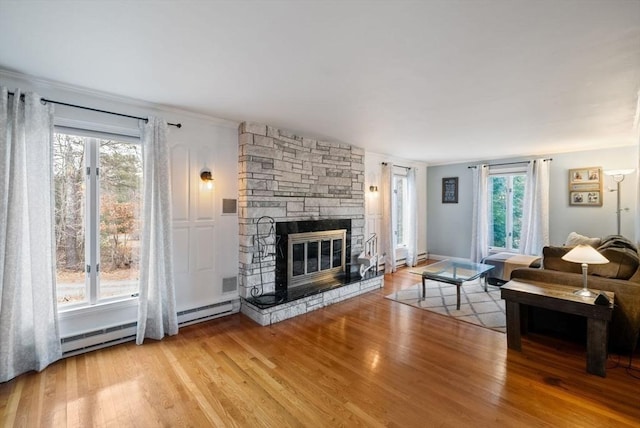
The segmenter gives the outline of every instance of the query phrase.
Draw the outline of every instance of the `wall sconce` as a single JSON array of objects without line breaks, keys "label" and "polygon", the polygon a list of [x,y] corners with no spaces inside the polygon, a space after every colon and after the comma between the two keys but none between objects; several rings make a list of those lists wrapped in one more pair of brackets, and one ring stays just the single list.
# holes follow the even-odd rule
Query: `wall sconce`
[{"label": "wall sconce", "polygon": [[205,167],[201,170],[200,175],[201,180],[207,189],[209,190],[213,189],[213,186],[214,180],[211,173],[210,169],[209,169]]},{"label": "wall sconce", "polygon": [[622,169],[618,170],[614,170],[604,171],[605,175],[611,176],[616,184],[616,189],[608,189],[613,192],[617,192],[617,207],[616,211],[617,221],[617,234],[620,235],[621,233],[621,212],[630,210],[627,208],[621,208],[621,196],[620,185],[626,175],[633,173],[636,169]]},{"label": "wall sconce", "polygon": [[371,185],[369,188],[370,192],[374,193],[377,192],[378,192],[378,187],[374,185]]}]

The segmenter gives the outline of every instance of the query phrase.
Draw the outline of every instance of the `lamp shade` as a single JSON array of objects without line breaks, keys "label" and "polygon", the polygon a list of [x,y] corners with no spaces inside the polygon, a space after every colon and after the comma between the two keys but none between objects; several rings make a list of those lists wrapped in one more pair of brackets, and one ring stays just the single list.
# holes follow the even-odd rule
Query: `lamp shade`
[{"label": "lamp shade", "polygon": [[622,175],[622,176],[631,174],[636,170],[634,169],[619,169],[617,170],[606,170],[605,169],[604,174],[610,176]]},{"label": "lamp shade", "polygon": [[595,264],[604,264],[609,263],[609,260],[602,255],[594,248],[591,246],[582,244],[575,247],[563,256],[562,255],[562,259],[567,261],[576,263]]}]

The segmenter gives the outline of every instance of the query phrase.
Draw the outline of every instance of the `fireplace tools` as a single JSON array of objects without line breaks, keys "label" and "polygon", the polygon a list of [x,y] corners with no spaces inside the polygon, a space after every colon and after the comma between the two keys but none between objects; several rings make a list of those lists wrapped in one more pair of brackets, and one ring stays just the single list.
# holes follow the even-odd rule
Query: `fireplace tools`
[{"label": "fireplace tools", "polygon": [[357,261],[360,265],[359,271],[361,278],[364,278],[367,271],[372,270],[377,273],[378,259],[377,236],[374,232],[367,240],[364,245],[364,251],[358,256]]},{"label": "fireplace tools", "polygon": [[274,305],[280,302],[283,299],[275,293],[264,293],[264,287],[263,270],[262,261],[270,257],[275,256],[276,252],[277,238],[275,231],[275,221],[272,217],[266,216],[261,216],[256,223],[256,235],[255,239],[257,247],[257,257],[259,265],[260,279],[260,285],[252,287],[250,293],[256,304],[265,306]]}]

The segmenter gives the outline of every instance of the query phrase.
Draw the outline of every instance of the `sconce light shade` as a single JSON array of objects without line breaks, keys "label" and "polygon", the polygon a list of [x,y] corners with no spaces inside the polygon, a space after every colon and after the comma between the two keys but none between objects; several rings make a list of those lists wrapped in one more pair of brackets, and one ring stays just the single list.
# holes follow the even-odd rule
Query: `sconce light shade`
[{"label": "sconce light shade", "polygon": [[206,186],[207,189],[212,189],[213,187],[213,179],[211,171],[207,168],[203,168],[200,173],[200,177],[202,181]]}]

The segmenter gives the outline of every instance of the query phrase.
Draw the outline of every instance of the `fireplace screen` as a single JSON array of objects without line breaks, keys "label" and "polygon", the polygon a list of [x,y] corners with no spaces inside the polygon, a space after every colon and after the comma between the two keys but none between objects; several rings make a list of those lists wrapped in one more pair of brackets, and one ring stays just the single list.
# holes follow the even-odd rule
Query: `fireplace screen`
[{"label": "fireplace screen", "polygon": [[344,272],[345,266],[345,251],[346,229],[290,234],[288,242],[288,283],[289,287],[321,281],[332,278]]}]

